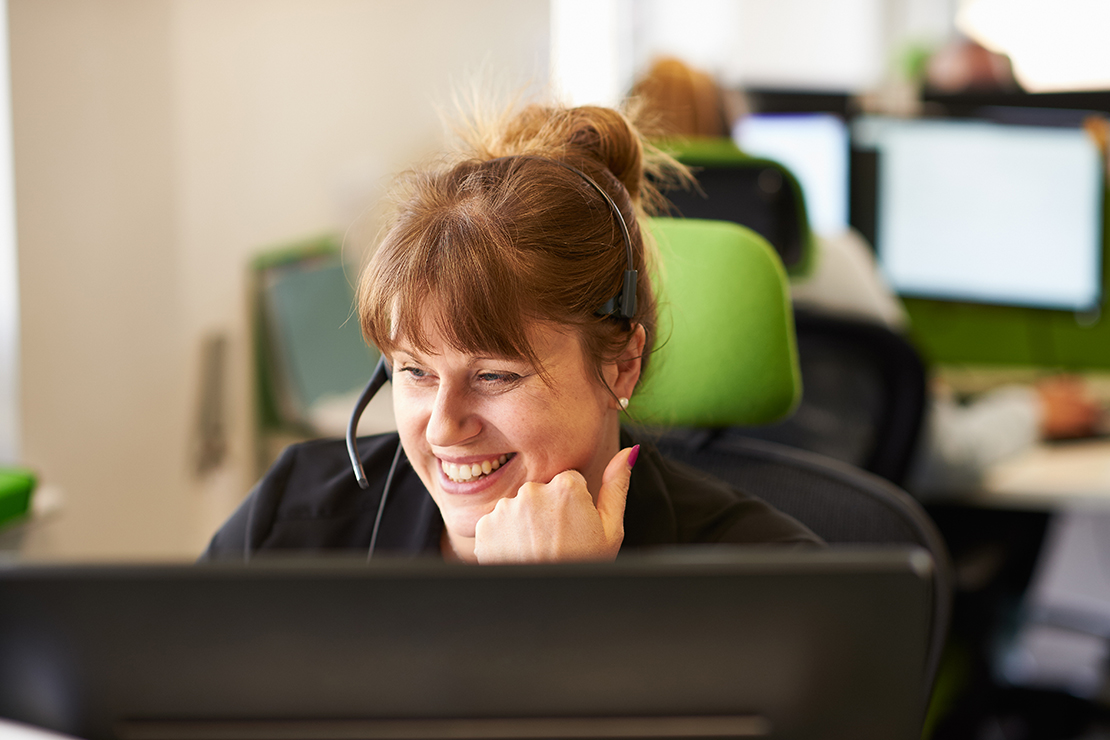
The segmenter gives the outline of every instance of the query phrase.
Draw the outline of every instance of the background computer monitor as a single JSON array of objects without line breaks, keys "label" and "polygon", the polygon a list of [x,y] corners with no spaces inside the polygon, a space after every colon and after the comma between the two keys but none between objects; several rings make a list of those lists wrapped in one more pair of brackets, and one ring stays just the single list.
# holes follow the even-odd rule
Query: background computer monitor
[{"label": "background computer monitor", "polygon": [[818,234],[839,233],[848,225],[849,149],[848,128],[842,118],[828,113],[754,114],[743,117],[736,124],[732,136],[746,153],[776,161],[784,165],[798,178],[803,190],[810,228]]},{"label": "background computer monitor", "polygon": [[894,550],[800,552],[766,547],[662,553],[605,564],[475,567],[429,562],[219,564],[194,567],[11,567],[0,570],[0,716],[91,739],[125,737],[131,740],[271,737],[368,738],[740,737],[917,740],[923,715],[925,658],[931,610],[931,559],[922,551]]},{"label": "background computer monitor", "polygon": [[909,296],[984,303],[1082,311],[1097,306],[1101,296],[1103,168],[1098,148],[1083,129],[999,124],[985,121],[861,118],[853,126],[853,146],[874,153],[874,241],[881,270],[897,292]]}]

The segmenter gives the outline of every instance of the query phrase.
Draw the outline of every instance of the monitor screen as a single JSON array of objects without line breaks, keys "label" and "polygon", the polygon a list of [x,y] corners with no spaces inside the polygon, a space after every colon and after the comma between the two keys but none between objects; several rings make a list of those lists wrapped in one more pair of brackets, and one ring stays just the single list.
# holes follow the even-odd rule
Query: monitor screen
[{"label": "monitor screen", "polygon": [[856,146],[876,151],[875,244],[880,268],[894,289],[903,295],[972,302],[1086,311],[1098,304],[1101,292],[1103,173],[1099,149],[1083,129],[1016,125],[964,120],[900,120],[869,118],[858,121],[853,132]]},{"label": "monitor screen", "polygon": [[90,740],[194,740],[310,737],[479,740],[483,738],[685,738],[758,737],[839,740],[919,738],[925,698],[925,660],[932,609],[932,560],[922,550],[799,551],[735,548],[665,551],[603,563],[471,567],[430,561],[334,562],[253,561],[250,565],[156,566],[31,566],[0,568],[0,716]]},{"label": "monitor screen", "polygon": [[810,227],[818,234],[836,233],[845,229],[848,222],[848,170],[849,140],[847,126],[839,117],[829,114],[756,114],[743,117],[736,126],[733,134],[739,147],[749,154],[777,161],[792,171],[802,185]]}]

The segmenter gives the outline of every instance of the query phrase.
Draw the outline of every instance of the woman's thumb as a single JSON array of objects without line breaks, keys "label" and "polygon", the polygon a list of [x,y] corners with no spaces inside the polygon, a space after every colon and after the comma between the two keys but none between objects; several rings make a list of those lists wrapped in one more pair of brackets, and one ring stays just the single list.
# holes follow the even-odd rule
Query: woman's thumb
[{"label": "woman's thumb", "polygon": [[602,483],[596,501],[596,505],[608,538],[619,533],[623,538],[623,518],[632,469],[635,463],[641,447],[636,444],[634,447],[622,449],[610,462],[603,473]]}]

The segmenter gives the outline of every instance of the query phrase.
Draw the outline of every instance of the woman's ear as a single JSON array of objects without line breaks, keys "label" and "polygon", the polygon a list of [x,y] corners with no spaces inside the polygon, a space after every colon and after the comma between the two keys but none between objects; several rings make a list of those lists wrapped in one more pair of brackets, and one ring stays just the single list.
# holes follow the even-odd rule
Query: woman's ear
[{"label": "woman's ear", "polygon": [[630,398],[639,379],[642,365],[642,358],[646,343],[646,331],[642,325],[637,324],[630,337],[628,343],[615,364],[616,375],[610,387],[617,398]]}]

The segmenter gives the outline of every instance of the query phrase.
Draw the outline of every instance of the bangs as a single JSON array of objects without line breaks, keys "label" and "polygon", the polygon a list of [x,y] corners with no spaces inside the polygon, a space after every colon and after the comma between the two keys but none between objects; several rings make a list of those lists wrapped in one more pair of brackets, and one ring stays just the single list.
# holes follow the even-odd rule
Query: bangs
[{"label": "bangs", "polygon": [[451,349],[466,353],[526,361],[544,372],[528,339],[527,325],[538,317],[522,276],[527,270],[508,230],[475,204],[463,202],[431,219],[416,215],[403,219],[389,233],[362,277],[359,310],[364,336],[388,356],[403,341],[422,353],[435,354],[442,349],[433,345],[430,335],[434,332],[444,339]]},{"label": "bangs", "polygon": [[[619,355],[632,324],[598,315],[598,308],[620,291],[627,258],[612,211],[581,174],[541,158],[525,157],[482,161],[468,160],[447,169],[409,173],[392,225],[360,277],[358,309],[364,337],[389,357],[402,343],[425,355],[451,350],[467,354],[528,362],[545,380],[549,379],[533,344],[532,328],[538,323],[550,323],[576,331],[583,350],[601,377],[601,363]],[[639,303],[654,317],[654,304],[645,272],[637,287]],[[629,212],[634,250],[642,238]]]}]

